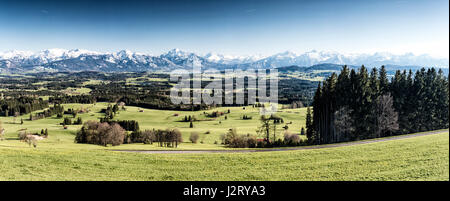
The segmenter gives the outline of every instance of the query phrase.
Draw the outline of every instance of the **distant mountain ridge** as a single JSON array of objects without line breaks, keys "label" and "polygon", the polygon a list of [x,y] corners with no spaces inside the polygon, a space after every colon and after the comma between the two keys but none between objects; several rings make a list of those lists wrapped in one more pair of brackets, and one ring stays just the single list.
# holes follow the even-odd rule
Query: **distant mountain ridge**
[{"label": "distant mountain ridge", "polygon": [[[311,66],[307,66],[303,67],[294,65],[290,66],[285,66],[276,68],[278,71],[284,73],[297,72],[312,73],[316,71],[326,71],[329,75],[333,71],[338,72],[342,69],[343,65],[327,63],[322,63],[320,64],[313,65]],[[423,67],[421,66],[403,66],[391,65],[387,64],[389,65],[384,65],[388,74],[390,75],[394,75],[395,74],[397,70],[403,71],[404,70],[411,70],[415,72]],[[362,66],[350,65],[346,65],[350,69],[354,69],[356,70]],[[449,68],[440,68],[443,69],[444,76],[449,74]]]},{"label": "distant mountain ridge", "polygon": [[382,65],[403,66],[442,67],[448,68],[449,64],[449,59],[439,59],[431,57],[427,55],[417,55],[410,54],[396,55],[388,53],[360,54],[341,54],[337,52],[315,51],[311,51],[300,54],[294,53],[289,51],[266,57],[258,56],[229,56],[211,53],[202,56],[194,53],[187,52],[177,49],[171,50],[158,56],[147,54],[138,53],[127,50],[111,53],[101,53],[93,51],[76,49],[72,50],[56,49],[50,49],[35,53],[27,51],[12,51],[0,53],[0,72],[39,72],[46,71],[50,72],[61,71],[92,71],[115,72],[158,71],[163,71],[168,72],[175,69],[191,69],[194,64],[199,65],[204,69],[208,69],[213,68],[221,70],[226,69],[271,68],[275,68],[287,66],[303,66],[307,67],[321,64],[352,65],[357,66],[364,65],[368,67],[378,67]]}]

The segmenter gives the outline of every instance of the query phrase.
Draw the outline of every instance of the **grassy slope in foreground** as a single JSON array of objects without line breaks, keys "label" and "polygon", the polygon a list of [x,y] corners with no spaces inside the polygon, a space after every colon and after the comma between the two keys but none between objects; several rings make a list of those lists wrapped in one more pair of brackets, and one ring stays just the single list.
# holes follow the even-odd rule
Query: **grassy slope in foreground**
[{"label": "grassy slope in foreground", "polygon": [[368,144],[326,149],[257,153],[183,154],[147,154],[114,152],[105,150],[43,149],[24,148],[0,146],[0,180],[445,180],[449,181],[449,134],[446,132],[439,134]]}]

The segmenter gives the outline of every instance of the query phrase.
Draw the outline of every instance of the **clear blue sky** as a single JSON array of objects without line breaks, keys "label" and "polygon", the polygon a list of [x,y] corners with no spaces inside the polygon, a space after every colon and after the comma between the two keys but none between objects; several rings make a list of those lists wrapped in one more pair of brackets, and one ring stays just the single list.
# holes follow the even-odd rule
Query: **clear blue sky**
[{"label": "clear blue sky", "polygon": [[85,49],[104,52],[125,49],[156,54],[175,48],[202,53],[213,52],[236,55],[241,54],[260,54],[267,55],[288,50],[298,52],[302,52],[314,49],[356,53],[382,51],[397,53],[412,52],[417,54],[428,53],[435,56],[448,57],[449,51],[449,0],[368,0],[354,1],[350,0],[280,1],[248,0],[232,0],[138,1],[99,1],[93,2],[82,0],[40,1],[32,0],[0,0],[0,51],[13,50],[29,50],[33,51],[52,48]]}]

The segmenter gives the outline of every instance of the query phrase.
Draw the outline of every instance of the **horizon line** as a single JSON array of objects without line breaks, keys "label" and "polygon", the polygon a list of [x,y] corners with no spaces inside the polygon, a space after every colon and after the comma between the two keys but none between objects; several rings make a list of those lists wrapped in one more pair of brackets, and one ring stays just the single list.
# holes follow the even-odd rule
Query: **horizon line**
[{"label": "horizon line", "polygon": [[149,56],[160,56],[168,53],[174,51],[178,51],[191,54],[195,54],[199,56],[205,56],[209,54],[214,54],[223,56],[238,57],[258,57],[261,59],[285,53],[292,53],[296,56],[308,53],[315,53],[313,52],[322,53],[335,53],[345,55],[358,55],[356,56],[365,55],[372,55],[385,53],[390,54],[394,56],[403,56],[407,55],[418,56],[428,56],[435,59],[450,59],[449,57],[433,55],[429,53],[421,53],[407,52],[397,53],[386,51],[359,52],[351,52],[331,50],[324,50],[312,49],[305,51],[286,50],[270,54],[263,54],[259,53],[249,54],[229,54],[221,53],[214,51],[210,51],[206,53],[199,53],[195,51],[188,50],[177,48],[172,48],[164,50],[163,49],[161,53],[157,54],[149,52],[133,50],[127,48],[114,50],[115,51],[103,51],[93,50],[81,48],[62,48],[57,47],[53,48],[49,48],[38,50],[26,50],[14,49],[4,50],[0,51],[0,55],[13,52],[22,52],[26,53],[35,54],[49,50],[73,51],[75,50],[82,51],[86,51],[90,52],[94,54],[111,54],[118,53],[124,51],[128,51],[134,54],[139,54]]}]

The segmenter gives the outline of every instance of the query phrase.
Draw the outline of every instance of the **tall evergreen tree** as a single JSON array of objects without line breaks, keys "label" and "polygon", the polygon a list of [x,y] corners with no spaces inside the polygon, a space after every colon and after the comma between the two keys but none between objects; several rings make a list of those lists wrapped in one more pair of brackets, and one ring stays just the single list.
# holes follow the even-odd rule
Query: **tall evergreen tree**
[{"label": "tall evergreen tree", "polygon": [[[424,118],[426,111],[424,105],[426,104],[425,100],[426,96],[425,89],[425,70],[423,67],[421,70],[417,71],[414,80],[413,89],[414,100],[413,100],[415,105],[412,109],[412,119],[414,123],[411,128],[410,131],[412,132],[416,132],[425,131],[425,127],[424,126],[425,122],[425,118]],[[403,104],[403,102],[404,101],[400,102],[398,100],[394,100],[396,105]],[[400,123],[403,128],[403,124],[401,120]]]},{"label": "tall evergreen tree", "polygon": [[366,69],[363,65],[359,70],[357,75],[356,92],[356,104],[358,104],[354,112],[354,118],[358,120],[358,122],[355,126],[355,133],[357,134],[356,139],[364,139],[368,137],[372,129],[372,125],[370,120],[370,114],[372,110],[372,99],[371,94],[369,77]]},{"label": "tall evergreen tree", "polygon": [[310,138],[308,138],[311,143],[314,144],[320,144],[320,136],[323,131],[320,125],[320,122],[322,122],[322,110],[323,112],[322,103],[322,88],[320,82],[314,96],[313,107],[313,127],[315,132],[313,132],[313,136]]},{"label": "tall evergreen tree", "polygon": [[349,104],[351,99],[351,91],[348,90],[352,87],[351,86],[350,73],[348,68],[345,64],[342,69],[337,79],[336,88],[336,93],[341,97],[336,100],[336,107],[338,108]]},{"label": "tall evergreen tree", "polygon": [[378,72],[376,68],[373,68],[370,75],[370,88],[371,96],[374,97],[379,97],[377,96],[381,95],[380,84],[380,80],[378,76]]},{"label": "tall evergreen tree", "polygon": [[306,136],[308,140],[309,141],[311,142],[313,138],[314,133],[314,129],[312,120],[311,111],[310,107],[307,107],[306,122]]},{"label": "tall evergreen tree", "polygon": [[389,91],[389,81],[387,77],[387,72],[385,66],[383,65],[380,70],[379,75],[380,91],[383,94]]}]

